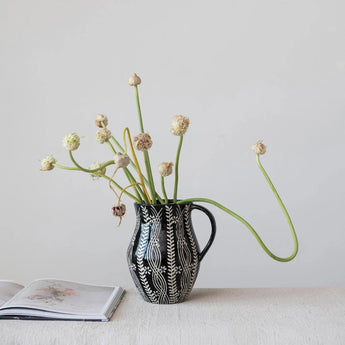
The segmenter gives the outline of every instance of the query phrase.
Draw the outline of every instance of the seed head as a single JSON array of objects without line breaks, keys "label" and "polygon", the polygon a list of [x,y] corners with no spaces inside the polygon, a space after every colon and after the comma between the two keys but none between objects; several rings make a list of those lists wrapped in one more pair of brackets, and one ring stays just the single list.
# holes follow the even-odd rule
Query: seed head
[{"label": "seed head", "polygon": [[102,175],[105,175],[106,171],[106,167],[104,167],[101,169],[100,169],[102,165],[100,162],[94,162],[90,167],[89,169],[92,170],[98,169],[99,170],[92,173],[90,173],[91,177],[95,180],[99,178],[101,174]]},{"label": "seed head", "polygon": [[63,140],[63,144],[66,149],[70,151],[73,151],[77,149],[80,145],[80,138],[76,133],[72,133],[67,135],[66,135]]},{"label": "seed head", "polygon": [[188,118],[182,115],[175,115],[173,118],[173,120],[170,129],[171,133],[178,136],[181,136],[185,134],[188,128],[190,122]]},{"label": "seed head", "polygon": [[100,128],[96,133],[96,140],[100,143],[102,144],[109,140],[112,134],[111,131],[106,128]]},{"label": "seed head", "polygon": [[141,80],[139,76],[136,75],[138,74],[133,73],[131,77],[129,78],[128,82],[130,86],[136,86],[140,84],[141,84]]},{"label": "seed head", "polygon": [[108,124],[108,119],[105,115],[101,114],[98,114],[95,119],[95,123],[97,127],[103,128],[102,123],[103,122],[106,127]]},{"label": "seed head", "polygon": [[135,136],[133,140],[133,144],[136,150],[141,151],[145,151],[149,150],[152,146],[152,141],[150,135],[146,133],[141,133],[136,136]]},{"label": "seed head", "polygon": [[54,164],[56,163],[56,159],[51,155],[47,155],[44,159],[41,160],[41,171],[48,171],[54,169]]},{"label": "seed head", "polygon": [[122,204],[112,207],[112,212],[114,216],[120,217],[124,216],[126,212],[126,208],[125,204]]},{"label": "seed head", "polygon": [[164,177],[171,175],[173,170],[173,163],[171,162],[163,162],[158,166],[158,170],[160,174]]},{"label": "seed head", "polygon": [[266,152],[266,146],[261,142],[263,141],[258,141],[257,143],[252,146],[252,150],[257,154],[262,155]]},{"label": "seed head", "polygon": [[130,162],[128,155],[125,155],[118,151],[114,157],[114,161],[116,165],[117,168],[124,168],[128,166]]}]

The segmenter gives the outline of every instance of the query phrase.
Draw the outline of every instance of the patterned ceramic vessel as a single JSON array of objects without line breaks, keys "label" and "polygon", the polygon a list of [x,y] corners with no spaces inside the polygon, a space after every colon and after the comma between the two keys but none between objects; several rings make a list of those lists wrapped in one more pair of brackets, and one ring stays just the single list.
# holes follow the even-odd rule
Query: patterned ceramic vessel
[{"label": "patterned ceramic vessel", "polygon": [[[135,207],[137,219],[134,233],[128,249],[128,265],[135,284],[145,301],[160,304],[170,304],[183,302],[192,289],[198,274],[200,262],[214,241],[216,230],[216,224],[213,215],[204,207],[191,203],[177,204],[169,203],[165,205],[148,205],[135,203]],[[191,211],[196,209],[204,212],[208,217],[211,223],[211,236],[205,247],[201,252],[193,229],[191,218]]]}]

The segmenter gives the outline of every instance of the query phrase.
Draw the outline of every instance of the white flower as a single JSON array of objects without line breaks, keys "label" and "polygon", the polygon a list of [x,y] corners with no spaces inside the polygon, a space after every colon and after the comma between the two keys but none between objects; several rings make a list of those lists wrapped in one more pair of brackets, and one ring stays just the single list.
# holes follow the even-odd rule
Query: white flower
[{"label": "white flower", "polygon": [[150,135],[146,133],[141,133],[136,136],[135,136],[133,140],[133,144],[136,150],[141,151],[145,151],[149,150],[152,146],[152,141]]},{"label": "white flower", "polygon": [[117,152],[114,158],[114,161],[118,169],[119,168],[123,168],[128,166],[130,162],[130,160],[128,156],[121,153],[122,152]]},{"label": "white flower", "polygon": [[103,128],[102,123],[102,121],[105,126],[109,125],[108,124],[108,119],[105,115],[101,114],[98,114],[95,119],[95,123],[97,127]]},{"label": "white flower", "polygon": [[80,140],[79,136],[75,133],[71,133],[71,134],[66,135],[63,140],[63,144],[66,149],[70,151],[73,151],[77,149],[80,145]]},{"label": "white flower", "polygon": [[141,80],[139,76],[137,76],[134,72],[130,78],[129,78],[128,82],[130,86],[136,86],[140,84],[141,84]]},{"label": "white flower", "polygon": [[171,175],[173,170],[172,167],[173,167],[173,163],[171,162],[163,162],[158,166],[158,170],[161,175],[165,177]]},{"label": "white flower", "polygon": [[102,165],[100,162],[95,162],[90,166],[89,170],[93,170],[97,169],[99,170],[92,173],[90,173],[90,174],[93,179],[98,179],[100,176],[100,174],[105,175],[106,171],[106,167],[104,167],[101,169],[100,169]]},{"label": "white flower", "polygon": [[96,139],[99,143],[103,144],[105,142],[109,140],[112,134],[111,131],[106,128],[100,128],[96,133]]},{"label": "white flower", "polygon": [[261,155],[265,153],[266,151],[266,146],[261,142],[263,141],[258,141],[257,143],[252,146],[252,149],[256,154]]},{"label": "white flower", "polygon": [[54,169],[54,164],[56,163],[56,159],[51,155],[47,155],[44,159],[41,160],[41,171],[48,171]]},{"label": "white flower", "polygon": [[182,115],[175,115],[173,118],[173,120],[170,129],[171,133],[178,136],[181,136],[185,134],[188,128],[190,122],[188,118]]}]

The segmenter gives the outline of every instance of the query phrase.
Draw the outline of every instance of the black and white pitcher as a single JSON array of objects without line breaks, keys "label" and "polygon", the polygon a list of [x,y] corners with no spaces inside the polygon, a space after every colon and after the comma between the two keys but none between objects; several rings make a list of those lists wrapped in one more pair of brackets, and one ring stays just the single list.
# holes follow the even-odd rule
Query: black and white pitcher
[{"label": "black and white pitcher", "polygon": [[[173,203],[153,205],[135,203],[135,207],[137,220],[135,230],[127,252],[129,269],[135,284],[145,301],[160,304],[170,304],[183,302],[192,289],[197,277],[200,263],[213,242],[216,234],[216,224],[213,215],[204,207],[190,203],[173,204]],[[201,252],[193,229],[191,218],[191,211],[196,209],[204,212],[208,217],[211,223],[211,236],[205,247]]]}]

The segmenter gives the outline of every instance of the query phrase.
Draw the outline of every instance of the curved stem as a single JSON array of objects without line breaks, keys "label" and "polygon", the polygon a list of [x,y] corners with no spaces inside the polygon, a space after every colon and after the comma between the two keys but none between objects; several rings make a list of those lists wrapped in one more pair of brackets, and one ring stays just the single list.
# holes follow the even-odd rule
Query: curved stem
[{"label": "curved stem", "polygon": [[[127,178],[130,183],[135,183],[136,181],[133,176],[130,172],[126,166],[125,168],[123,168],[125,174]],[[139,192],[142,192],[141,189],[136,187],[134,190],[136,194],[138,200],[142,200],[140,196]],[[108,144],[114,154],[116,155],[117,152],[116,151],[112,144],[111,145],[110,141],[107,141]],[[102,123],[103,127],[105,128],[103,121]]]},{"label": "curved stem", "polygon": [[53,166],[61,169],[69,170],[73,170],[80,171],[80,169],[76,167],[68,167],[64,166],[54,163],[52,163]]},{"label": "curved stem", "polygon": [[[115,185],[118,189],[123,190],[123,188],[113,180],[107,176],[105,175],[100,174],[100,177],[102,177],[106,179]],[[130,197],[137,202],[139,202],[139,199],[138,199],[132,194],[126,191],[124,191],[125,194]]]},{"label": "curved stem", "polygon": [[260,237],[251,225],[243,218],[234,212],[222,205],[217,202],[210,199],[202,198],[191,198],[187,199],[176,202],[178,204],[190,202],[202,202],[209,203],[217,207],[231,215],[241,222],[250,230],[261,246],[268,255],[274,259],[278,261],[285,262],[291,261],[297,254],[298,250],[298,243],[296,234],[292,224],[289,223],[292,234],[294,241],[294,251],[292,255],[286,258],[282,258],[277,256],[270,251],[264,243]]},{"label": "curved stem", "polygon": [[69,154],[72,161],[79,170],[90,173],[93,173],[98,171],[102,169],[107,166],[115,164],[113,160],[108,161],[100,166],[99,168],[95,169],[88,169],[84,168],[78,164],[75,160],[73,156],[72,151],[69,151]]},{"label": "curved stem", "polygon": [[176,203],[177,199],[178,181],[178,175],[179,161],[181,149],[183,141],[183,136],[180,136],[179,144],[178,146],[175,163],[175,180],[174,189],[173,202]]},{"label": "curved stem", "polygon": [[279,195],[269,177],[267,173],[264,169],[261,163],[258,154],[256,158],[259,167],[266,179],[278,202],[286,218],[290,228],[292,235],[294,243],[294,251],[289,257],[285,258],[278,257],[269,250],[260,237],[251,225],[243,218],[234,212],[222,205],[215,201],[209,199],[201,198],[195,198],[187,199],[177,202],[178,203],[192,202],[195,201],[210,203],[226,212],[234,217],[241,222],[250,230],[261,246],[268,255],[274,259],[278,261],[285,262],[291,261],[297,255],[298,249],[298,242],[296,233],[290,216],[289,216],[288,212]]},{"label": "curved stem", "polygon": [[127,189],[131,187],[133,187],[140,184],[140,182],[136,182],[127,186],[123,189],[122,190],[119,195],[118,198],[118,205],[120,205],[121,198],[124,192],[126,192],[126,188]]},{"label": "curved stem", "polygon": [[[126,153],[126,151],[116,139],[114,136],[111,136],[112,141],[113,141],[120,150],[122,153]],[[163,201],[159,194],[156,191],[156,198],[158,199],[161,204],[163,204]],[[130,165],[137,171],[136,165],[135,164],[131,158],[130,159]],[[142,174],[145,185],[149,186],[149,182],[147,178],[143,175]],[[138,189],[142,196],[143,193],[141,189],[139,187]],[[103,123],[103,127],[105,127],[104,125]]]},{"label": "curved stem", "polygon": [[168,198],[166,193],[165,184],[164,177],[165,176],[161,175],[161,186],[163,195],[165,199],[164,203],[167,204],[168,204]]}]

